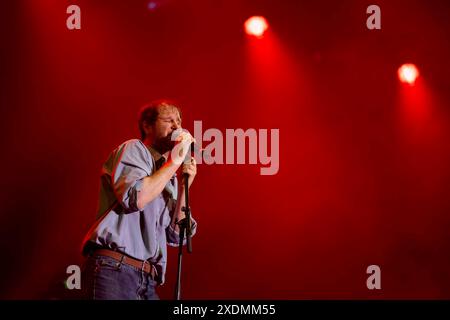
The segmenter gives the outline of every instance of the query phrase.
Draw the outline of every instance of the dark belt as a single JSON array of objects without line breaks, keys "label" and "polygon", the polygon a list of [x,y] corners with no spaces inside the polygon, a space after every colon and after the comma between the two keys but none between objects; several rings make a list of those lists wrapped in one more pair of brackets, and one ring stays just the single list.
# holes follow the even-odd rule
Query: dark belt
[{"label": "dark belt", "polygon": [[151,276],[154,281],[157,273],[155,266],[151,264],[147,261],[143,261],[138,259],[133,258],[129,256],[119,252],[106,249],[98,249],[93,252],[93,256],[105,256],[110,257],[117,261],[134,267],[138,269],[143,271]]}]

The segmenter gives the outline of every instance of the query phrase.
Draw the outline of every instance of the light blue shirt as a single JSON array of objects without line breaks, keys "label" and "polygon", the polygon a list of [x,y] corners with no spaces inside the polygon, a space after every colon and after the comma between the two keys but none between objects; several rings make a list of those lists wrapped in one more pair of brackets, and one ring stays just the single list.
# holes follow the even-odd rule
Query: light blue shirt
[{"label": "light blue shirt", "polygon": [[[150,202],[140,212],[137,206],[137,195],[140,191],[143,178],[152,175],[156,170],[155,161],[162,157],[156,150],[146,147],[139,139],[134,139],[125,142],[113,151],[103,165],[101,177],[99,201],[99,207],[95,223],[88,232],[83,243],[83,248],[87,248],[86,244],[90,241],[103,247],[119,251],[141,260],[147,260],[156,265],[159,275],[159,281],[163,284],[166,269],[167,257],[167,245],[178,246],[179,242],[179,234],[170,226],[171,218],[175,211],[178,187],[178,182],[175,174],[167,184],[163,192]],[[195,234],[197,225],[194,219],[192,219],[192,235]]]}]

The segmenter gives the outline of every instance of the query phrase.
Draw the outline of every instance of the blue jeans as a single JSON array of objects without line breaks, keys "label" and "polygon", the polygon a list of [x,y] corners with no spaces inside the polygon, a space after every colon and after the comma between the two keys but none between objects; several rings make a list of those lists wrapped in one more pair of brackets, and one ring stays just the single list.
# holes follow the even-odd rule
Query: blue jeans
[{"label": "blue jeans", "polygon": [[82,287],[85,298],[95,300],[159,300],[156,290],[157,282],[150,277],[152,276],[139,269],[106,256],[89,256],[86,261],[82,275],[83,280]]}]

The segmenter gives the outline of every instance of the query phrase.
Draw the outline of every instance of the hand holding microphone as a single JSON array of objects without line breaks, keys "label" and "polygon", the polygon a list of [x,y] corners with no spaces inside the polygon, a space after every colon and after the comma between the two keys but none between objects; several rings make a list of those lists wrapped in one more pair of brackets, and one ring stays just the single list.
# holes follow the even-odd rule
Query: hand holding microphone
[{"label": "hand holding microphone", "polygon": [[175,141],[175,145],[171,152],[171,159],[175,164],[180,165],[185,161],[188,154],[191,150],[191,145],[195,143],[196,141],[188,131],[184,129],[179,128],[172,133],[171,140]]},{"label": "hand holding microphone", "polygon": [[[195,143],[196,141],[188,131],[182,128],[175,130],[172,134],[172,140],[175,141],[175,145],[171,152],[171,157],[174,162],[179,166],[183,162],[182,169],[183,179],[188,178],[188,188],[190,187],[194,179],[197,172],[196,163],[195,158],[190,155],[191,150],[195,148]],[[184,182],[182,184],[184,187]]]}]

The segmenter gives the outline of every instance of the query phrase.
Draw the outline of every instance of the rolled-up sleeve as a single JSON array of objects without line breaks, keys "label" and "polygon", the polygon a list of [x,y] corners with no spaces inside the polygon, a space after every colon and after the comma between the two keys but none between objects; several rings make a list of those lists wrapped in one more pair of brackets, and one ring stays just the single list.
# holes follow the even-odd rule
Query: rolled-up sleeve
[{"label": "rolled-up sleeve", "polygon": [[[166,229],[167,243],[168,245],[173,246],[178,246],[180,241],[179,234],[176,230],[169,225]],[[191,216],[191,236],[194,236],[196,232],[197,228],[197,222]],[[183,245],[187,245],[186,236],[183,241]]]},{"label": "rolled-up sleeve", "polygon": [[153,165],[146,148],[140,140],[129,140],[118,148],[114,157],[114,162],[113,169],[111,173],[111,181],[114,189],[114,193],[118,201],[123,207],[125,213],[129,213],[139,211],[137,204],[138,193],[141,189],[142,179],[151,174]]}]

